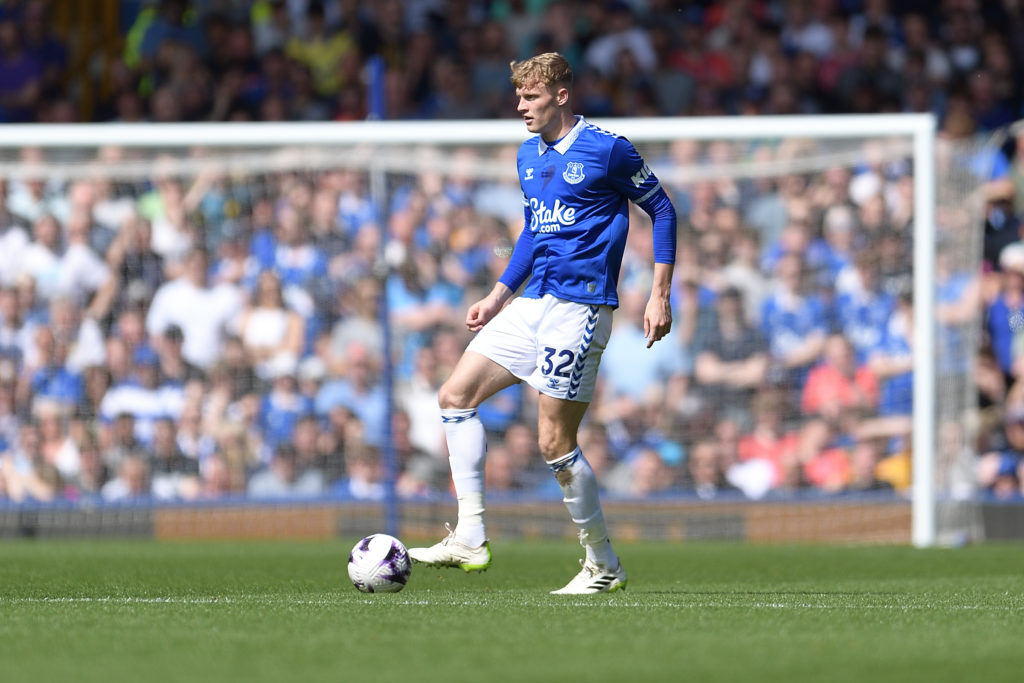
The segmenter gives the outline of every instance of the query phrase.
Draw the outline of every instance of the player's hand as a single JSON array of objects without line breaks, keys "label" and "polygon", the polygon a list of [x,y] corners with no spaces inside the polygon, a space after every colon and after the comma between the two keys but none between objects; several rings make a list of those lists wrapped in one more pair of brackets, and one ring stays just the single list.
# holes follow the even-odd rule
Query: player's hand
[{"label": "player's hand", "polygon": [[487,296],[473,304],[468,308],[466,319],[466,327],[473,332],[477,332],[502,310],[505,305],[511,300],[513,292],[506,286],[499,281]]},{"label": "player's hand", "polygon": [[495,300],[491,297],[486,297],[470,306],[467,312],[466,319],[466,325],[469,330],[473,332],[477,332],[501,310],[501,302]]},{"label": "player's hand", "polygon": [[647,341],[647,349],[668,334],[671,329],[672,321],[672,313],[669,299],[660,297],[652,297],[647,304],[644,316],[644,336]]}]

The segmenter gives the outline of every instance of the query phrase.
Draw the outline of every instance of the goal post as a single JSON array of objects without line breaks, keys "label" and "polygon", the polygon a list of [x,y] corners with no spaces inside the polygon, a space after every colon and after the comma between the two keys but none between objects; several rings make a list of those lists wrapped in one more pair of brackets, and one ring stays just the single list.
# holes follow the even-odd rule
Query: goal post
[{"label": "goal post", "polygon": [[[71,178],[89,173],[90,152],[109,146],[141,151],[137,157],[119,161],[125,173],[143,173],[161,151],[177,150],[180,158],[170,164],[181,173],[192,173],[208,161],[208,155],[190,156],[187,150],[213,150],[221,163],[258,173],[271,173],[291,167],[326,168],[337,164],[365,169],[379,210],[387,212],[388,175],[414,171],[414,151],[425,146],[448,151],[467,146],[493,147],[516,145],[528,136],[519,120],[433,122],[392,121],[299,123],[8,125],[0,126],[0,167],[12,179],[26,172],[17,158],[16,150],[31,147],[64,152],[46,161],[45,172],[50,178]],[[797,140],[902,141],[913,169],[913,313],[914,317],[912,455],[912,544],[923,548],[939,543],[936,459],[936,229],[937,178],[935,118],[926,114],[861,115],[676,118],[596,119],[592,122],[629,139],[643,152],[646,145],[664,145],[674,140],[715,141]],[[489,178],[514,177],[514,165],[484,156],[476,162]],[[786,170],[759,168],[757,161],[748,159],[723,172],[754,178]],[[663,179],[674,174],[698,178],[707,168],[654,168]],[[436,159],[439,168],[448,168],[453,161],[444,154]],[[397,506],[391,473],[389,506]],[[392,509],[389,525],[398,523]]]}]

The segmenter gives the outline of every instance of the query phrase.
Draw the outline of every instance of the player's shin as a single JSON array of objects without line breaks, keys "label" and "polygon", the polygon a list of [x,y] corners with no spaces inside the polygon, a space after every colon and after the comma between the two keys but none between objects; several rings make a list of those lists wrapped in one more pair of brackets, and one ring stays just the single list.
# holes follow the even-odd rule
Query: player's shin
[{"label": "player's shin", "polygon": [[484,520],[484,468],[486,449],[485,431],[475,409],[441,409],[449,453],[449,461],[458,504],[458,521],[455,531],[455,537],[471,549],[481,546],[486,539]]},{"label": "player's shin", "polygon": [[597,479],[591,467],[578,446],[569,454],[548,463],[563,491],[563,500],[570,515],[579,530],[580,540],[586,551],[587,559],[601,566],[612,568],[618,567],[618,559],[609,541],[606,526],[600,501]]}]

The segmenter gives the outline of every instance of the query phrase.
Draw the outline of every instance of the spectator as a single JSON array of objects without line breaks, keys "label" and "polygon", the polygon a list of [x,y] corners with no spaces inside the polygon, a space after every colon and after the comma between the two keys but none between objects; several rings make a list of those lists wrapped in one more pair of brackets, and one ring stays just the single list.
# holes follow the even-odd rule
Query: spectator
[{"label": "spectator", "polygon": [[[140,210],[151,223],[150,244],[153,251],[162,258],[169,273],[177,275],[184,268],[183,263],[190,249],[197,245],[197,231],[190,218],[184,189],[177,178],[161,177],[156,181],[156,191],[140,199]],[[177,96],[165,85],[154,97],[155,104],[159,105],[164,99],[169,103],[165,106],[177,106]],[[162,115],[173,121],[180,119],[180,115],[175,112]]]},{"label": "spectator", "polygon": [[20,162],[26,166],[26,174],[11,185],[10,195],[7,199],[7,209],[26,223],[32,223],[45,214],[49,214],[61,222],[67,219],[69,202],[61,182],[45,178],[45,165],[48,160],[40,147],[23,147],[20,152]]},{"label": "spectator", "polygon": [[83,389],[81,375],[67,368],[67,359],[69,348],[66,340],[56,338],[52,330],[47,327],[38,327],[35,332],[35,348],[33,356],[39,361],[28,365],[26,379],[19,387],[19,394],[26,405],[45,400],[54,400],[70,410],[83,399]]},{"label": "spectator", "polygon": [[40,97],[52,97],[59,94],[64,83],[65,72],[68,62],[68,51],[64,40],[52,30],[52,18],[48,2],[41,0],[31,0],[24,5],[21,23],[22,35],[25,51],[34,58],[41,70],[40,85]]},{"label": "spectator", "polygon": [[198,496],[198,500],[216,500],[239,495],[245,493],[245,471],[238,467],[234,467],[223,458],[216,455],[207,461],[202,471],[201,488]]},{"label": "spectator", "polygon": [[730,416],[746,423],[750,417],[744,414],[756,390],[763,385],[768,365],[767,345],[760,333],[748,325],[743,309],[743,302],[739,291],[732,287],[722,292],[716,300],[714,324],[709,326],[699,334],[695,346],[696,350],[695,377],[702,404],[708,407],[726,406],[741,413]]},{"label": "spectator", "polygon": [[0,491],[5,491],[8,498],[15,502],[31,501],[36,502],[48,502],[54,500],[59,489],[59,474],[57,469],[43,458],[40,449],[40,438],[38,426],[32,422],[21,425],[16,444],[6,452],[0,452],[0,477],[3,481]]},{"label": "spectator", "polygon": [[113,421],[119,414],[132,414],[135,437],[143,445],[147,447],[153,443],[155,423],[161,418],[167,417],[176,419],[181,413],[184,402],[184,391],[182,386],[174,383],[162,383],[158,354],[148,346],[141,346],[133,354],[134,372],[130,379],[111,387],[100,406],[100,414],[106,421]]},{"label": "spectator", "polygon": [[17,123],[33,121],[36,108],[40,101],[44,86],[45,66],[23,43],[23,36],[11,15],[0,16],[0,77],[0,117],[4,122]]},{"label": "spectator", "polygon": [[381,446],[381,442],[387,418],[387,412],[384,388],[380,380],[380,370],[377,359],[364,344],[357,342],[350,344],[346,355],[347,361],[344,373],[335,379],[330,379],[325,382],[315,400],[316,413],[322,417],[327,415],[336,407],[341,406],[360,419],[365,427],[367,444],[377,447]]},{"label": "spectator", "polygon": [[876,252],[870,248],[857,253],[854,263],[857,286],[851,290],[840,293],[835,303],[836,315],[839,328],[845,338],[852,343],[858,364],[865,362],[871,353],[880,345],[885,328],[894,308],[894,298],[882,288],[877,268]]},{"label": "spectator", "polygon": [[282,357],[274,361],[269,370],[272,381],[269,391],[260,398],[258,424],[264,436],[266,445],[273,449],[280,443],[292,441],[294,428],[301,418],[313,412],[314,404],[313,400],[299,393],[295,374],[298,367],[294,358]]},{"label": "spectator", "polygon": [[96,426],[92,423],[99,417],[102,400],[112,383],[112,374],[106,366],[94,365],[85,368],[82,374],[83,382],[83,397],[78,406],[77,413],[82,419],[89,420],[92,427]]},{"label": "spectator", "polygon": [[119,229],[106,253],[106,260],[112,275],[99,290],[90,308],[92,318],[103,320],[131,303],[150,301],[165,279],[163,258],[152,250],[150,239],[151,232],[150,224],[133,212],[125,217],[119,225]]},{"label": "spectator", "polygon": [[987,332],[999,367],[1006,377],[1007,382],[1012,382],[1024,375],[1022,348],[1024,341],[1020,336],[1024,329],[1024,244],[1005,246],[999,257],[1001,267],[1000,279],[1000,290],[994,300],[988,304],[986,319]]},{"label": "spectator", "polygon": [[113,471],[117,471],[124,460],[130,457],[141,457],[145,449],[135,436],[135,419],[132,413],[123,412],[116,415],[112,421],[104,425],[105,428],[101,443],[104,447],[103,458],[105,464]]},{"label": "spectator", "polygon": [[379,317],[379,306],[382,294],[379,282],[375,277],[365,276],[353,282],[351,286],[344,289],[339,299],[340,316],[332,328],[329,345],[329,364],[332,370],[337,373],[343,372],[346,356],[345,352],[352,343],[361,342],[369,349],[384,349],[384,330]]},{"label": "spectator", "polygon": [[849,437],[841,432],[839,426],[824,420],[806,422],[801,430],[797,453],[800,481],[809,484],[817,490],[829,493],[838,493],[846,489],[852,478],[852,466],[850,454],[852,443]]},{"label": "spectator", "polygon": [[0,288],[0,354],[11,363],[16,371],[20,369],[25,360],[29,355],[34,344],[34,326],[24,321],[22,311],[19,305],[17,291],[13,288]]},{"label": "spectator", "polygon": [[117,467],[117,475],[103,485],[101,494],[104,501],[115,503],[132,503],[148,501],[151,496],[150,487],[149,470],[144,459],[137,455],[131,455],[124,458]]},{"label": "spectator", "polygon": [[[797,460],[798,435],[783,425],[783,403],[777,393],[764,390],[755,397],[752,408],[754,421],[752,429],[741,437],[737,445],[738,464],[747,467],[747,472],[730,471],[730,481],[742,489],[747,496],[758,498],[771,489],[782,488],[796,488],[799,483],[799,464]],[[738,474],[743,484],[736,483]]]},{"label": "spectator", "polygon": [[[956,246],[951,243],[938,245],[935,266],[936,288],[936,319],[938,326],[936,333],[937,356],[941,359],[938,370],[939,376],[953,376],[965,372],[969,366],[969,350],[966,343],[968,329],[981,323],[982,305],[980,279],[972,266],[959,263],[956,253]],[[957,216],[957,220],[966,220],[966,216]]]},{"label": "spectator", "polygon": [[761,311],[767,288],[767,279],[760,269],[760,237],[756,230],[746,228],[738,230],[731,247],[731,261],[723,268],[722,275],[725,287],[734,287],[742,294],[742,306],[747,323],[756,329],[759,325]]},{"label": "spectator", "polygon": [[424,347],[417,354],[412,375],[401,381],[396,392],[396,396],[410,422],[409,437],[411,444],[416,448],[442,461],[444,456],[445,442],[442,422],[436,396],[441,383],[437,370],[436,354],[432,347]]},{"label": "spectator", "polygon": [[382,501],[387,493],[383,480],[383,469],[380,452],[376,448],[363,444],[359,444],[354,447],[346,448],[345,457],[345,465],[346,475],[332,485],[330,491],[332,495],[345,499],[356,500]]},{"label": "spectator", "polygon": [[584,55],[586,65],[606,77],[616,74],[619,56],[624,50],[630,55],[640,71],[649,72],[654,69],[657,60],[649,33],[637,24],[628,2],[612,2],[606,7],[605,18],[606,22],[601,35],[588,46]]},{"label": "spectator", "polygon": [[342,72],[339,67],[347,54],[356,50],[356,46],[352,38],[346,31],[332,30],[328,25],[323,3],[316,0],[307,4],[304,35],[292,35],[285,45],[285,52],[288,57],[303,65],[309,70],[316,93],[320,97],[329,99],[336,95],[344,84],[341,79]]},{"label": "spectator", "polygon": [[820,417],[833,424],[837,423],[845,416],[874,413],[878,398],[877,380],[867,366],[857,361],[850,339],[834,333],[826,340],[821,363],[810,371],[801,400],[801,409],[807,415]]},{"label": "spectator", "polygon": [[13,214],[8,208],[8,184],[6,179],[0,179],[0,288],[12,286],[18,273],[23,251],[29,245],[29,236],[23,225],[23,220]]},{"label": "spectator", "polygon": [[[224,221],[220,228],[217,243],[215,249],[217,255],[213,262],[210,275],[210,282],[215,286],[221,284],[232,286],[244,286],[255,279],[254,274],[256,266],[254,260],[248,252],[249,242],[246,230],[235,221]],[[214,237],[211,230],[208,234],[208,240]]]},{"label": "spectator", "polygon": [[49,310],[49,326],[53,331],[56,338],[63,340],[69,345],[68,356],[65,364],[68,370],[76,374],[82,374],[87,367],[102,365],[105,361],[105,352],[103,334],[99,324],[90,317],[83,317],[85,313],[80,305],[68,298],[56,297],[51,303]]},{"label": "spectator", "polygon": [[647,447],[638,451],[634,457],[617,465],[607,476],[607,487],[611,493],[631,498],[643,498],[667,492],[676,487],[678,474],[675,468],[666,463],[656,448]]},{"label": "spectator", "polygon": [[1024,495],[1024,406],[1016,402],[1011,402],[1006,408],[1003,427],[1003,442],[995,448],[982,455],[978,461],[978,482],[988,495],[998,500],[1020,500]]},{"label": "spectator", "polygon": [[252,12],[252,30],[255,52],[261,55],[273,49],[283,49],[294,31],[294,26],[288,8],[287,0],[274,0],[268,3],[263,12]]},{"label": "spectator", "polygon": [[169,417],[161,417],[154,422],[153,442],[150,450],[152,454],[152,494],[158,500],[191,500],[197,498],[200,490],[199,465],[197,460],[186,457],[176,442],[175,421]]},{"label": "spectator", "polygon": [[34,411],[34,416],[37,422],[39,439],[39,452],[42,459],[47,465],[55,468],[62,480],[73,479],[80,471],[80,455],[78,447],[70,432],[70,411],[59,403],[54,401],[37,401]]},{"label": "spectator", "polygon": [[606,385],[606,392],[602,401],[626,400],[639,403],[650,386],[663,382],[668,382],[673,376],[680,375],[688,376],[692,371],[693,360],[686,349],[677,344],[670,343],[647,348],[644,326],[644,311],[647,304],[647,290],[643,287],[623,287],[619,299],[620,306],[615,316],[612,330],[607,349],[602,356],[601,375]]},{"label": "spectator", "polygon": [[207,286],[207,255],[202,249],[193,249],[186,258],[184,275],[162,285],[156,292],[146,319],[146,329],[151,337],[158,337],[172,324],[178,325],[184,333],[183,355],[187,360],[204,370],[210,369],[220,355],[228,323],[237,313],[240,307],[240,297],[238,291],[229,285]]},{"label": "spectator", "polygon": [[900,297],[896,309],[890,318],[882,344],[869,358],[868,367],[879,380],[878,419],[866,421],[861,433],[863,439],[874,436],[905,437],[910,434],[913,397],[913,344],[914,334],[912,296],[910,292],[904,292]]},{"label": "spectator", "polygon": [[898,101],[903,85],[901,75],[887,65],[887,38],[882,27],[870,26],[864,32],[863,43],[860,48],[858,62],[840,72],[837,90],[842,106],[848,110],[857,113],[869,113],[881,109],[889,102]]},{"label": "spectator", "polygon": [[35,283],[39,296],[47,301],[56,294],[61,271],[60,255],[61,251],[60,227],[56,219],[50,214],[42,214],[32,224],[33,241],[26,247],[19,270],[22,274],[30,276]]},{"label": "spectator", "polygon": [[140,70],[144,73],[158,67],[166,67],[167,54],[177,45],[186,46],[201,55],[205,49],[202,33],[190,18],[188,10],[191,3],[187,0],[159,0],[155,14],[144,33],[138,50],[141,61]]},{"label": "spectator", "polygon": [[803,385],[809,370],[818,359],[825,342],[827,327],[824,305],[816,296],[808,293],[807,280],[802,258],[796,254],[788,254],[780,259],[775,269],[775,280],[773,289],[765,301],[761,317],[762,330],[767,340],[771,365],[769,378],[798,392]]},{"label": "spectator", "polygon": [[95,293],[103,287],[111,276],[108,266],[99,258],[90,245],[90,236],[92,229],[92,220],[89,214],[82,212],[73,212],[68,220],[65,232],[67,243],[59,260],[57,281],[55,287],[55,293],[62,296],[81,298],[82,303],[89,303]]},{"label": "spectator", "polygon": [[276,271],[284,288],[284,299],[288,306],[300,314],[309,324],[318,307],[322,307],[329,297],[328,277],[326,257],[317,244],[313,242],[304,222],[304,216],[294,207],[287,205],[279,210],[275,238],[276,242],[272,258],[266,266]]},{"label": "spectator", "polygon": [[512,495],[522,495],[524,488],[524,482],[528,477],[522,472],[521,465],[513,456],[505,444],[499,443],[489,447],[484,472],[488,495],[499,499]]},{"label": "spectator", "polygon": [[184,337],[181,327],[175,324],[170,324],[165,330],[156,347],[159,360],[160,375],[163,382],[175,384],[183,387],[188,383],[194,381],[202,381],[206,375],[202,370],[185,359],[182,352]]},{"label": "spectator", "polygon": [[92,431],[86,431],[78,444],[79,468],[73,476],[66,476],[64,482],[63,497],[73,502],[90,503],[99,503],[102,499],[102,489],[109,479],[108,468],[104,462],[96,436]]},{"label": "spectator", "polygon": [[296,313],[286,308],[283,297],[281,283],[274,271],[264,271],[258,278],[253,302],[241,311],[238,325],[239,333],[250,363],[254,366],[258,377],[268,381],[274,368],[297,364],[304,348],[304,320]]},{"label": "spectator", "polygon": [[289,443],[285,442],[277,445],[269,466],[253,475],[249,482],[247,492],[250,497],[260,499],[289,498],[310,498],[322,495],[325,490],[322,474],[316,469],[301,470],[294,447]]}]

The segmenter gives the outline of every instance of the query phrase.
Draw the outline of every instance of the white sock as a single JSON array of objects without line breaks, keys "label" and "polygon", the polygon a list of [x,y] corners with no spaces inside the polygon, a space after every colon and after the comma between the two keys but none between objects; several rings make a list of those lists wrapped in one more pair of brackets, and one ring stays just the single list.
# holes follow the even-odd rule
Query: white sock
[{"label": "white sock", "polygon": [[454,535],[459,541],[470,547],[479,547],[486,539],[484,520],[484,468],[486,449],[485,431],[475,409],[442,409],[441,413],[448,446],[450,468],[458,502],[458,520]]},{"label": "white sock", "polygon": [[600,501],[597,480],[591,467],[578,446],[574,451],[548,464],[562,488],[564,503],[579,531],[580,541],[585,549],[587,559],[594,563],[610,568],[615,568],[620,563],[609,541]]}]

